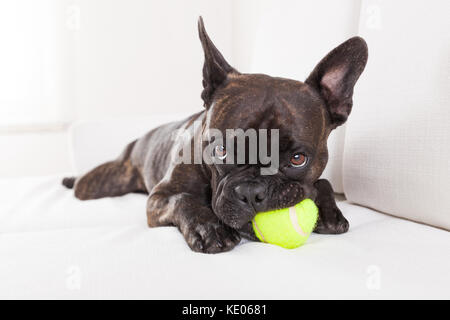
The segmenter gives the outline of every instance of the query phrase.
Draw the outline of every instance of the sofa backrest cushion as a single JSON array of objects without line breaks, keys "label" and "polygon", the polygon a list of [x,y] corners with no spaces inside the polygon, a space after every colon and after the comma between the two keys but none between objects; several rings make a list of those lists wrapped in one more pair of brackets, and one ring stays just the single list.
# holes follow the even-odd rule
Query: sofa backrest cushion
[{"label": "sofa backrest cushion", "polygon": [[393,215],[444,228],[450,229],[450,50],[450,19],[448,19],[449,5],[447,0],[433,2],[389,1],[363,1],[360,24],[360,34],[368,42],[369,58],[367,67],[355,89],[354,108],[346,129],[343,174],[344,191],[349,201]]}]

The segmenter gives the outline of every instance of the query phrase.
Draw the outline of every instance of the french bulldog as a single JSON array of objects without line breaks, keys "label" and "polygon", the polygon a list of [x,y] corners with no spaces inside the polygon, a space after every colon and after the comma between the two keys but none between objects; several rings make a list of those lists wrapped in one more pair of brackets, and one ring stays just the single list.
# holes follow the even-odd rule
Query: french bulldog
[{"label": "french bulldog", "polygon": [[[81,200],[120,196],[134,192],[148,194],[147,211],[148,227],[176,226],[184,237],[188,245],[194,252],[217,253],[231,250],[244,238],[257,241],[250,222],[257,212],[289,207],[306,198],[313,199],[319,208],[319,219],[314,232],[326,234],[339,234],[347,232],[349,225],[336,204],[332,187],[326,179],[319,179],[328,161],[327,140],[331,131],[346,122],[352,108],[352,97],[355,84],[366,65],[368,54],[367,45],[361,37],[354,37],[341,44],[322,59],[304,82],[258,74],[242,74],[229,65],[210,39],[200,16],[198,24],[199,35],[204,53],[202,101],[204,105],[204,110],[182,121],[169,123],[152,130],[141,138],[130,143],[117,159],[100,165],[79,178],[64,178],[63,185],[74,190],[75,196]],[[228,143],[209,140],[207,133],[212,129],[225,134],[225,130],[238,128],[243,130],[256,129],[277,130],[277,149],[271,150],[271,155],[276,151],[278,156],[277,166],[269,175],[261,170],[269,165],[258,159],[252,163],[248,161],[252,151],[249,141],[245,140],[245,150],[247,154],[241,162],[222,162],[236,157],[231,147],[233,142]],[[179,161],[179,157],[191,148],[192,154],[186,158],[194,160],[196,142],[202,151],[211,150],[211,161]],[[175,134],[181,130],[192,132],[190,136]],[[270,135],[267,142],[270,146],[275,135]]]}]

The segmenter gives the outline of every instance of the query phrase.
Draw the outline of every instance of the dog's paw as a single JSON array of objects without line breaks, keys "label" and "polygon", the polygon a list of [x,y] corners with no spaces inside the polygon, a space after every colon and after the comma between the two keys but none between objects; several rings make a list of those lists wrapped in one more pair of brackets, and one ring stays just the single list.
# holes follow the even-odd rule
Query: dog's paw
[{"label": "dog's paw", "polygon": [[193,251],[205,253],[219,253],[228,251],[232,249],[240,242],[241,238],[238,232],[218,222],[206,222],[192,226],[186,231],[184,235],[188,245]]},{"label": "dog's paw", "polygon": [[339,234],[346,233],[349,229],[349,223],[346,218],[342,215],[341,211],[336,207],[327,212],[320,215],[318,222],[315,229],[314,228],[314,233],[323,234]]}]

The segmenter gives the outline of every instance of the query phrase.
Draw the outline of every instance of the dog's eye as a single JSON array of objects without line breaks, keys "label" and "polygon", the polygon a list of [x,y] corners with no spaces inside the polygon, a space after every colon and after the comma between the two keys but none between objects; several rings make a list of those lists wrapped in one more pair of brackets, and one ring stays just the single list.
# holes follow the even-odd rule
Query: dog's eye
[{"label": "dog's eye", "polygon": [[303,167],[306,165],[307,161],[307,156],[301,153],[297,153],[293,155],[290,160],[292,166],[295,167]]},{"label": "dog's eye", "polygon": [[214,152],[215,156],[220,160],[221,160],[225,159],[227,155],[225,146],[219,145],[215,147]]}]

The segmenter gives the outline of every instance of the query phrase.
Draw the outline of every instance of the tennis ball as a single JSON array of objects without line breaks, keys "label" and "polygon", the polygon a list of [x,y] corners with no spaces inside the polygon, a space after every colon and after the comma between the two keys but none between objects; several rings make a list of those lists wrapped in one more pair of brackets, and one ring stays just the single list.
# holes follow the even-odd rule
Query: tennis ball
[{"label": "tennis ball", "polygon": [[252,221],[253,229],[256,235],[260,241],[277,245],[289,249],[296,248],[304,244],[315,227],[318,217],[318,209],[314,202],[310,199],[305,199],[296,205],[288,208],[258,213]]}]

